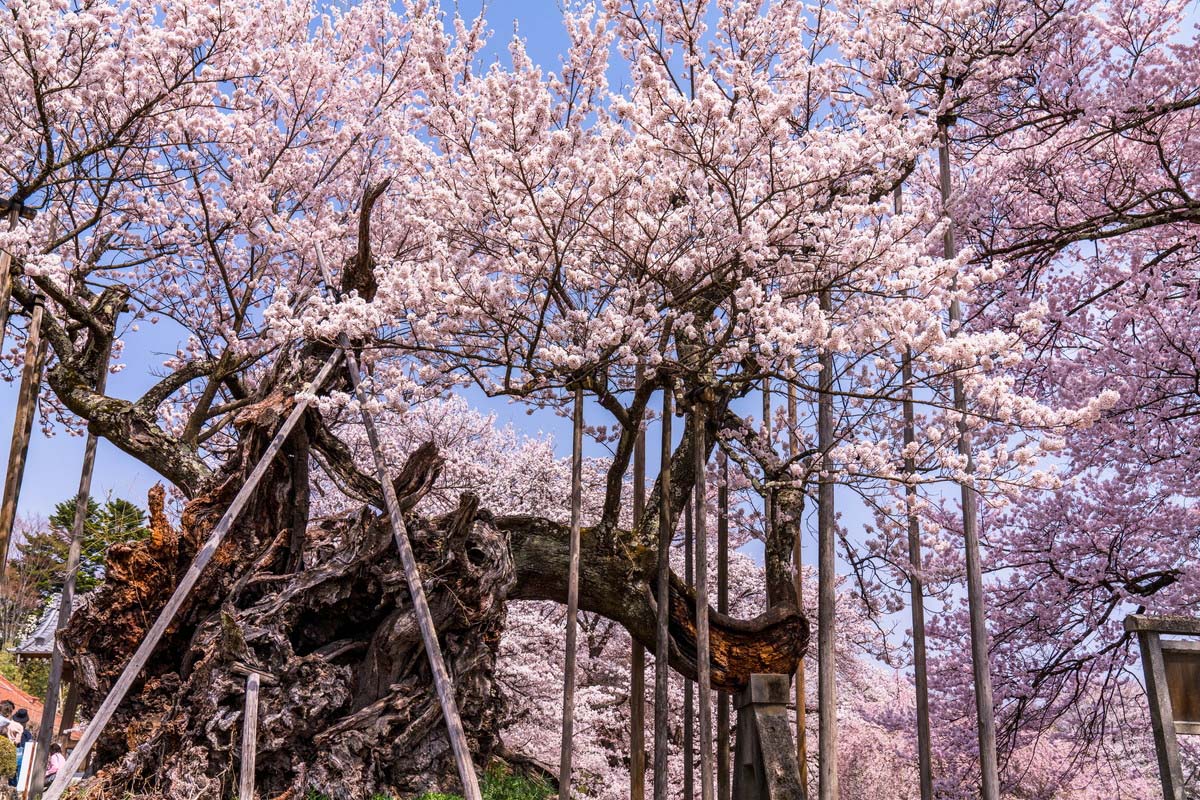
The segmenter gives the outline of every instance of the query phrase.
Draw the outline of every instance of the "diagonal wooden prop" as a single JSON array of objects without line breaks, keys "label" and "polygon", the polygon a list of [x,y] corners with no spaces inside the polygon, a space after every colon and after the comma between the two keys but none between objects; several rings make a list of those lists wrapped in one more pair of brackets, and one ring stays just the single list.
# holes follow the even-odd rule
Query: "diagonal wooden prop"
[{"label": "diagonal wooden prop", "polygon": [[316,376],[305,388],[295,406],[275,435],[258,463],[200,550],[164,608],[88,725],[79,743],[72,752],[45,795],[45,800],[59,800],[67,789],[74,774],[78,771],[152,654],[155,648],[260,482],[267,469],[311,403],[317,389],[323,385],[341,357],[341,351],[333,351]]},{"label": "diagonal wooden prop", "polygon": [[[377,479],[381,485],[388,517],[399,553],[435,686],[466,800],[483,800],[455,697],[454,688],[443,658],[434,622],[428,605],[400,506],[379,442],[378,434],[373,419],[367,410],[367,397],[362,387],[359,366],[348,337],[343,333],[338,336],[338,344],[344,354],[351,385],[359,404],[362,421],[373,456]],[[337,299],[338,293],[325,260],[322,248],[318,245],[316,250],[317,260],[327,287]]]}]

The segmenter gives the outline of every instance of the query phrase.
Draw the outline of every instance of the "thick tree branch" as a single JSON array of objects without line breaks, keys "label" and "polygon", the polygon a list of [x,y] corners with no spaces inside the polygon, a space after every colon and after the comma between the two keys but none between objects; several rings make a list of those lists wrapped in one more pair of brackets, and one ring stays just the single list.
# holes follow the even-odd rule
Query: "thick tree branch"
[{"label": "thick tree branch", "polygon": [[[809,637],[809,623],[793,606],[780,606],[750,620],[739,620],[710,609],[713,686],[733,691],[747,684],[751,673],[792,673],[803,656]],[[655,648],[656,612],[653,551],[639,551],[636,559],[613,555],[593,529],[584,529],[581,540],[580,608],[602,615],[620,624],[637,640],[650,649]],[[541,518],[511,516],[496,519],[495,525],[508,535],[518,580],[509,598],[566,602],[569,549],[569,528]],[[670,665],[690,679],[696,676],[695,594],[674,574],[671,579]]]}]

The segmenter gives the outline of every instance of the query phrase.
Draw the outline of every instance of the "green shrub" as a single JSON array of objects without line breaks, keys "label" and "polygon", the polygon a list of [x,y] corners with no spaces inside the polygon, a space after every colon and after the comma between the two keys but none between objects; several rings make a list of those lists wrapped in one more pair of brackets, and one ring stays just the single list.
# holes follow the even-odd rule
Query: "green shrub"
[{"label": "green shrub", "polygon": [[[532,779],[512,774],[502,767],[492,767],[484,775],[481,781],[481,789],[484,800],[545,800],[553,794],[551,787],[543,780]],[[462,800],[460,796],[434,792],[429,792],[420,796],[417,800]],[[381,797],[372,800],[383,800]]]},{"label": "green shrub", "polygon": [[[492,767],[484,775],[481,781],[481,789],[484,800],[547,800],[554,792],[547,783],[538,779],[532,779],[514,775],[501,767]],[[459,795],[436,792],[426,792],[414,800],[463,800]],[[304,800],[329,800],[311,789]],[[375,795],[370,800],[396,800],[383,795]]]},{"label": "green shrub", "polygon": [[549,785],[540,780],[527,778],[509,773],[503,769],[494,767],[485,774],[481,788],[483,792],[485,800],[544,800],[553,793]]},{"label": "green shrub", "polygon": [[0,778],[6,779],[14,777],[16,773],[17,762],[16,757],[16,746],[4,735],[0,734]]}]

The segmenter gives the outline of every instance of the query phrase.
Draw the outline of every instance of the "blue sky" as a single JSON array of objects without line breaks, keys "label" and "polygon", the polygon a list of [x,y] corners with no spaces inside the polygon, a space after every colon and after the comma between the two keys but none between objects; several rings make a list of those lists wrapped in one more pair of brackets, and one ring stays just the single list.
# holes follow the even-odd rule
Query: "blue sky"
[{"label": "blue sky", "polygon": [[[47,438],[35,425],[19,507],[20,514],[47,516],[55,503],[73,496],[77,487],[85,438],[61,433]],[[507,46],[516,25],[534,60],[548,69],[558,69],[558,55],[566,43],[558,4],[552,0],[497,0],[488,4],[489,27],[494,33],[486,59],[508,59]],[[126,350],[121,360],[126,369],[109,378],[109,394],[132,400],[154,382],[153,372],[159,368],[166,357],[174,353],[178,342],[168,325],[153,326],[143,323],[139,332],[126,335]],[[113,494],[144,506],[146,492],[159,478],[154,472],[103,440],[99,448],[92,492],[97,498]],[[511,421],[530,435],[557,428],[559,420],[548,412],[528,417],[523,410],[502,402],[480,401],[480,406],[496,411],[504,421]],[[16,376],[0,385],[0,456],[7,461],[16,396]],[[463,17],[475,18],[482,4],[476,0],[457,3]],[[456,4],[444,1],[442,6],[452,13]],[[10,349],[14,346],[10,338],[4,345]],[[560,444],[569,437],[559,436]]]},{"label": "blue sky", "polygon": [[[485,62],[508,60],[508,45],[514,30],[525,42],[532,59],[546,70],[559,69],[559,55],[567,45],[558,3],[553,0],[495,0],[487,4],[491,40],[483,58]],[[48,516],[55,504],[73,496],[77,488],[85,438],[61,433],[46,438],[37,425],[30,449],[18,513],[28,516]],[[110,377],[108,394],[128,399],[136,398],[155,381],[164,360],[174,354],[179,343],[176,329],[167,324],[150,325],[143,322],[140,331],[125,333],[124,371]],[[99,447],[92,494],[98,498],[118,496],[144,506],[147,490],[161,479],[155,472],[102,440]],[[526,435],[553,434],[557,452],[565,458],[569,453],[569,428],[566,420],[547,410],[528,414],[525,406],[502,400],[490,400],[477,391],[466,393],[468,401],[480,408],[495,413],[500,424],[510,423]],[[0,457],[7,460],[16,393],[16,382],[0,383]],[[442,5],[451,14],[456,6],[465,18],[473,19],[481,7],[479,0],[465,0],[457,4],[443,0]],[[648,429],[648,473],[657,474],[658,426]],[[860,503],[846,495],[846,501],[839,500],[846,521],[853,524],[864,518]],[[762,401],[756,396],[743,400],[743,413],[758,418]],[[805,562],[815,562],[815,544],[809,536],[805,544]],[[607,415],[598,409],[588,414],[590,422],[608,423]],[[587,448],[589,456],[604,457],[608,451],[593,444]],[[752,543],[746,550],[757,556],[762,547]],[[676,436],[683,425],[676,423]]]}]

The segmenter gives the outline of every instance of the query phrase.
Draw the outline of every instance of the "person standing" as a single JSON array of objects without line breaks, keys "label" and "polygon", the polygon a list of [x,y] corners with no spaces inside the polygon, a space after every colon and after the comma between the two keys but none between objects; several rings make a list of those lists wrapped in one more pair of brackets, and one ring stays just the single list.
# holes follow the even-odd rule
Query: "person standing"
[{"label": "person standing", "polygon": [[16,773],[9,784],[15,786],[21,773],[21,767],[25,751],[25,745],[32,740],[33,736],[28,728],[29,716],[27,709],[21,707],[13,715],[7,729],[6,734],[16,747],[17,764]]},{"label": "person standing", "polygon": [[62,748],[59,743],[55,742],[50,745],[46,771],[44,785],[49,786],[53,781],[65,764],[65,758],[62,752]]}]

